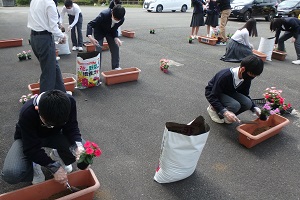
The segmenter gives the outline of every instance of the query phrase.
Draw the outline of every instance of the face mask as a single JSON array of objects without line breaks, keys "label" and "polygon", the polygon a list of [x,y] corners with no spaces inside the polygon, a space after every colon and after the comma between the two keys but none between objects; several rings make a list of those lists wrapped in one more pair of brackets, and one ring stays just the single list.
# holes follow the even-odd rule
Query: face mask
[{"label": "face mask", "polygon": [[249,75],[248,74],[245,70],[242,74],[242,78],[245,80],[251,80],[255,78],[256,77],[253,77]]},{"label": "face mask", "polygon": [[115,23],[119,23],[121,21],[119,20],[120,21],[115,20],[112,16],[112,22]]}]

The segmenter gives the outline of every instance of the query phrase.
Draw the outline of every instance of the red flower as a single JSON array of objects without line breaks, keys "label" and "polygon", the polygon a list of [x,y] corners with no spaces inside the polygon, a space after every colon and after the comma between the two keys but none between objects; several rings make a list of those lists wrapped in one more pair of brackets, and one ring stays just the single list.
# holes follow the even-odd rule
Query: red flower
[{"label": "red flower", "polygon": [[87,148],[86,151],[86,153],[90,155],[94,153],[94,150],[91,148]]},{"label": "red flower", "polygon": [[87,148],[91,147],[91,142],[90,141],[86,141],[86,143],[84,145],[85,148]]},{"label": "red flower", "polygon": [[94,152],[95,156],[98,157],[102,154],[102,151],[100,149],[96,149]]}]

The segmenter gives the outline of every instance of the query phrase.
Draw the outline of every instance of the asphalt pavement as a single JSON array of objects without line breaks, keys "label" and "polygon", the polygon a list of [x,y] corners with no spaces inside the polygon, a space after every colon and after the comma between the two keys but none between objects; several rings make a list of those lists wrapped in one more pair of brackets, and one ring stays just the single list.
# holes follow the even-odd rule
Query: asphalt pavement
[{"label": "asphalt pavement", "polygon": [[[204,88],[215,73],[224,68],[239,66],[235,63],[228,63],[218,60],[225,52],[225,46],[211,46],[195,41],[189,45],[188,38],[191,31],[190,24],[192,9],[185,13],[176,12],[158,13],[150,13],[140,8],[127,8],[125,22],[122,26],[122,30],[135,30],[135,38],[120,37],[124,44],[120,48],[120,68],[138,67],[141,71],[138,81],[106,86],[103,78],[100,86],[82,90],[76,89],[73,95],[77,101],[79,127],[84,138],[96,142],[103,151],[102,157],[94,160],[92,167],[101,185],[95,196],[94,200],[146,200],[150,199],[173,200],[229,200],[233,199],[258,200],[296,200],[300,198],[299,182],[300,178],[300,154],[299,113],[285,116],[291,121],[279,134],[250,149],[245,148],[238,141],[237,124],[217,124],[211,121],[206,110],[208,103],[204,95]],[[0,7],[0,39],[23,38],[23,47],[0,48],[1,64],[0,83],[1,87],[0,120],[1,124],[0,135],[0,166],[2,166],[7,152],[12,143],[15,125],[21,105],[18,98],[29,93],[27,85],[38,81],[41,72],[37,59],[33,56],[32,60],[18,61],[16,54],[22,51],[32,49],[27,40],[31,31],[26,27],[28,7]],[[163,132],[166,122],[188,123],[199,115],[203,116],[211,127],[208,139],[195,171],[189,178],[175,183],[160,184],[152,180],[158,163]],[[299,89],[300,84],[299,73],[300,66],[290,63],[297,58],[292,42],[286,41],[286,47],[288,54],[285,61],[274,60],[265,62],[265,69],[261,76],[254,79],[250,95],[253,98],[262,98],[265,89],[272,86],[284,90],[282,94],[297,111],[300,96]],[[76,51],[68,55],[62,55],[59,62],[62,72],[76,74]],[[270,37],[275,35],[269,31],[269,22],[258,18],[258,36],[249,40],[258,49],[260,37]],[[86,34],[86,24],[107,7],[95,7],[81,6],[83,17],[83,34]],[[159,61],[163,57],[184,65],[170,66],[168,75],[159,70]],[[0,179],[0,194],[30,185],[30,183],[10,185]],[[227,33],[233,33],[245,23],[231,18],[227,26]],[[101,71],[111,70],[109,50],[103,53]],[[249,111],[238,116],[243,120],[251,120],[256,119]],[[201,27],[198,35],[206,35],[206,27]],[[149,29],[155,29],[155,34],[150,34]],[[84,36],[84,41],[89,40]],[[66,16],[64,22],[68,22]]]}]

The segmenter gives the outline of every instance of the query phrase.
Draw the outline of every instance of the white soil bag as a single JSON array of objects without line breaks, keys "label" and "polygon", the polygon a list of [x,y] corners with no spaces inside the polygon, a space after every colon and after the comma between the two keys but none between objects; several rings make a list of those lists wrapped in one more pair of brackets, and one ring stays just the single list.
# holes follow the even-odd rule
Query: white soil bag
[{"label": "white soil bag", "polygon": [[58,55],[66,55],[71,54],[69,47],[68,37],[67,34],[64,33],[65,37],[66,35],[66,40],[64,44],[57,43],[55,44],[56,48],[56,49],[60,50],[58,52]]},{"label": "white soil bag", "polygon": [[266,38],[262,37],[261,38],[259,46],[258,51],[266,54],[267,55],[266,60],[271,61],[272,61],[271,58],[275,42],[275,37]]},{"label": "white soil bag", "polygon": [[209,126],[205,123],[205,119],[201,116],[200,116],[187,125],[185,124],[180,124],[171,122],[167,122],[164,132],[161,147],[161,153],[158,166],[155,173],[154,180],[160,183],[168,183],[178,181],[184,179],[188,177],[194,172],[203,149],[207,140],[209,133]]}]

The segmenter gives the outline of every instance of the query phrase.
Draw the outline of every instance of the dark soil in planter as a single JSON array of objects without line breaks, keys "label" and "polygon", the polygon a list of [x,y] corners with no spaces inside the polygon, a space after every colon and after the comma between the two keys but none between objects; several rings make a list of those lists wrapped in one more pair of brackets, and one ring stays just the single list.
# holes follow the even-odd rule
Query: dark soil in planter
[{"label": "dark soil in planter", "polygon": [[265,131],[269,130],[269,129],[273,127],[271,126],[264,126],[262,127],[256,128],[252,133],[253,136],[256,136],[260,134]]},{"label": "dark soil in planter", "polygon": [[[69,195],[75,192],[71,192],[69,189],[65,189],[67,190],[64,190],[58,193],[56,193],[47,198],[41,200],[53,200]],[[75,187],[81,190],[88,188],[87,186],[77,186],[79,187]]]}]

